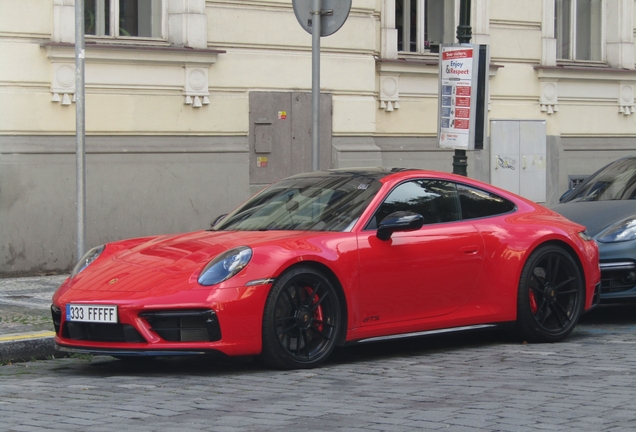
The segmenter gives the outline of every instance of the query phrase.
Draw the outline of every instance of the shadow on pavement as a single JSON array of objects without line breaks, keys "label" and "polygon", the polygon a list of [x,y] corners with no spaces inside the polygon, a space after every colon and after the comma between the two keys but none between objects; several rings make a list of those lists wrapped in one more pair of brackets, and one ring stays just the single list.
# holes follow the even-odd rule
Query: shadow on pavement
[{"label": "shadow on pavement", "polygon": [[[178,357],[164,358],[134,358],[120,360],[107,356],[74,356],[81,361],[70,364],[61,362],[56,369],[62,373],[67,372],[74,375],[82,374],[87,376],[104,375],[141,375],[145,376],[158,375],[185,375],[189,376],[204,375],[225,375],[255,373],[271,370],[255,358]],[[479,330],[454,333],[356,345],[336,348],[323,367],[336,366],[371,361],[380,361],[387,358],[417,356],[435,352],[446,351],[511,342],[504,332],[497,330]]]},{"label": "shadow on pavement", "polygon": [[636,324],[636,303],[626,303],[624,304],[615,304],[601,305],[582,316],[579,323],[584,325],[587,324]]},{"label": "shadow on pavement", "polygon": [[[79,356],[80,361],[72,364],[61,362],[57,370],[62,373],[81,374],[88,376],[120,375],[124,376],[141,375],[145,376],[178,375],[196,376],[225,375],[259,373],[270,370],[256,359],[248,358],[188,357],[156,358],[134,358],[121,360],[106,356]],[[522,345],[520,341],[513,339],[504,329],[494,328],[411,338],[360,344],[337,348],[324,365],[325,368],[363,362],[381,361],[388,358],[418,356],[446,351],[461,350],[500,344]],[[602,305],[584,315],[576,329],[565,341],[575,341],[589,343],[602,342],[603,333],[631,332],[636,324],[636,304],[625,305]]]}]

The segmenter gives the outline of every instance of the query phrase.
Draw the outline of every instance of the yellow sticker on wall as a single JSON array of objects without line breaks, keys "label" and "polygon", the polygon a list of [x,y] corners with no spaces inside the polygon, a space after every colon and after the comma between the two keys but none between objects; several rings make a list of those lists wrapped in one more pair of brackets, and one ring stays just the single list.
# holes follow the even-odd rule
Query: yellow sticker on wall
[{"label": "yellow sticker on wall", "polygon": [[263,156],[259,156],[258,158],[257,156],[257,167],[267,167],[268,161],[268,157]]},{"label": "yellow sticker on wall", "polygon": [[281,120],[285,120],[287,117],[287,112],[285,111],[279,111],[278,114],[278,119]]}]

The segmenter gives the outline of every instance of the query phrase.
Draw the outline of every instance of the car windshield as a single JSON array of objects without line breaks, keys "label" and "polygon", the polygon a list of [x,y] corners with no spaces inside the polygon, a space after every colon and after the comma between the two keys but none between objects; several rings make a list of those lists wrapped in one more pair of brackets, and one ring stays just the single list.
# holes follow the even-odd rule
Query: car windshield
[{"label": "car windshield", "polygon": [[328,175],[330,176],[302,177],[290,178],[274,184],[262,191],[219,222],[212,229],[217,230],[246,231],[263,230],[300,230],[323,231],[349,231],[380,188],[381,183],[373,178],[358,176]]},{"label": "car windshield", "polygon": [[580,187],[572,191],[572,194],[563,201],[565,202],[594,201],[623,200],[636,199],[636,159],[630,158],[619,160],[609,165],[584,182]]}]

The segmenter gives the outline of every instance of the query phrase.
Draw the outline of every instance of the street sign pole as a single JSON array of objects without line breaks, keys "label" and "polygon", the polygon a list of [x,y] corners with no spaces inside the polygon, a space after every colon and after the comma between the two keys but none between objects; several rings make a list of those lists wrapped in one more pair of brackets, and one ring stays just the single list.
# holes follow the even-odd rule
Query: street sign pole
[{"label": "street sign pole", "polygon": [[[457,28],[457,38],[459,43],[470,43],[472,36],[472,30],[470,25],[471,7],[471,0],[460,0],[460,20],[459,25]],[[453,173],[465,176],[467,176],[467,159],[466,150],[456,149],[453,158]]]},{"label": "street sign pole", "polygon": [[292,0],[293,9],[297,19],[302,28],[312,35],[312,161],[312,171],[320,170],[320,38],[334,33],[339,30],[346,20],[350,11],[352,0]]},{"label": "street sign pole", "polygon": [[75,87],[76,113],[76,199],[77,218],[76,260],[78,260],[84,255],[85,247],[85,236],[86,232],[85,225],[85,183],[85,89],[84,85],[85,71],[84,15],[84,1],[79,0],[75,0],[75,64],[76,68]]},{"label": "street sign pole", "polygon": [[312,13],[312,171],[318,171],[320,168],[320,154],[319,150],[320,138],[320,48],[321,26],[321,17],[322,13],[321,6],[321,0],[313,0],[311,15]]}]

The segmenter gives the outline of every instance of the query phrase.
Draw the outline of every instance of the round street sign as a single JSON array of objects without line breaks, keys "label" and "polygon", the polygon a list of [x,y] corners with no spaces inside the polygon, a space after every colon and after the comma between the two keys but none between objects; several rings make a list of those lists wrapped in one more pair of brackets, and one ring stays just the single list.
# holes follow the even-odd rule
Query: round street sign
[{"label": "round street sign", "polygon": [[[352,0],[321,0],[321,23],[320,36],[328,36],[334,33],[340,29],[346,20],[351,8]],[[312,11],[314,0],[292,0],[294,12],[299,23],[309,34],[312,34]]]}]

